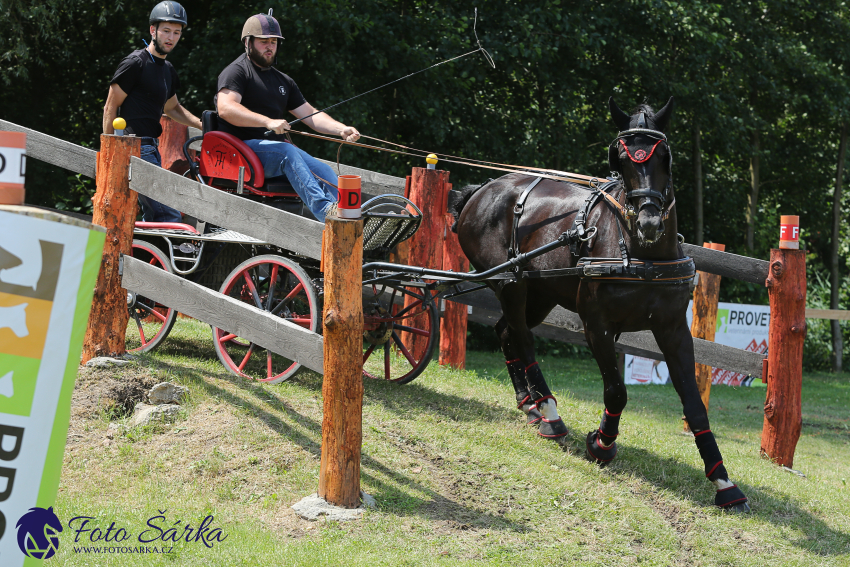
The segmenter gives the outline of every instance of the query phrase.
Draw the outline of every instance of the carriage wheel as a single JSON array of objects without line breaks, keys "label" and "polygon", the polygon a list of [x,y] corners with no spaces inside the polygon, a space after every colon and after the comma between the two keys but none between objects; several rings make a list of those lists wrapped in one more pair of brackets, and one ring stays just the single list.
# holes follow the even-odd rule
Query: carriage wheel
[{"label": "carriage wheel", "polygon": [[364,375],[371,378],[387,380],[402,384],[409,383],[421,374],[431,361],[436,346],[439,327],[436,305],[428,296],[430,292],[426,289],[394,283],[371,286],[371,291],[364,303]]},{"label": "carriage wheel", "polygon": [[[262,255],[244,261],[229,274],[222,285],[220,292],[237,300],[247,303],[315,332],[319,324],[319,300],[313,283],[301,267],[286,258],[272,255]],[[264,348],[229,331],[213,327],[214,344],[219,360],[233,374],[263,382],[276,383],[289,379],[301,368],[301,364]]]},{"label": "carriage wheel", "polygon": [[[177,318],[177,311],[162,304],[128,291],[127,295],[129,319],[125,336],[125,348],[127,352],[149,352],[157,348],[168,335]],[[159,268],[163,269],[170,273],[174,273],[168,257],[157,247],[147,242],[140,240],[133,240],[132,247],[132,257]]]}]

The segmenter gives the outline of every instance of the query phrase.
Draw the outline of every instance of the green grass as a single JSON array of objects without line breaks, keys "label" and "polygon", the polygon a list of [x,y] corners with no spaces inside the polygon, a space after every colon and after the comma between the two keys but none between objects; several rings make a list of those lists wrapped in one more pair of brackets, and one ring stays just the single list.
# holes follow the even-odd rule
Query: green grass
[{"label": "green grass", "polygon": [[[207,325],[181,319],[159,353],[140,358],[145,371],[190,387],[185,415],[178,421],[106,440],[108,414],[72,423],[56,511],[66,527],[54,565],[388,565],[757,565],[850,565],[850,435],[847,406],[850,401],[850,376],[806,374],[803,387],[803,431],[793,464],[806,478],[787,473],[758,456],[765,389],[714,387],[709,416],[729,472],[750,498],[752,515],[727,515],[713,507],[713,487],[706,479],[692,438],[681,435],[681,407],[671,386],[634,386],[622,419],[619,457],[603,470],[583,459],[583,436],[600,422],[602,387],[594,361],[546,358],[539,362],[559,400],[560,411],[571,430],[569,450],[538,437],[514,406],[513,393],[500,355],[470,352],[465,372],[433,366],[409,386],[367,380],[363,412],[362,488],[377,499],[378,508],[354,523],[308,522],[296,517],[289,506],[317,489],[321,436],[321,377],[308,372],[280,385],[258,385],[228,375],[215,359]],[[229,537],[211,549],[198,544],[177,544],[173,555],[75,555],[68,520],[75,515],[94,516],[103,529],[113,522],[137,535],[163,509],[169,526],[178,520],[196,525],[209,513]]]}]

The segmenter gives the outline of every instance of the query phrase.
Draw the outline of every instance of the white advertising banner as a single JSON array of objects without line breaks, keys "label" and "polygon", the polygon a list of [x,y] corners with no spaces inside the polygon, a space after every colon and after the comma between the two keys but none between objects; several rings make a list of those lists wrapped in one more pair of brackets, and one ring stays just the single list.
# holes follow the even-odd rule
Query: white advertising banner
[{"label": "white advertising banner", "polygon": [[[716,343],[753,352],[766,353],[768,348],[770,312],[769,306],[726,303],[719,303],[715,339]],[[625,355],[625,384],[667,384],[669,380],[669,372],[665,362],[632,355]],[[760,377],[752,377],[718,368],[712,368],[712,384],[722,384],[736,386],[758,386],[762,385]],[[692,324],[692,301],[687,311],[688,325]]]},{"label": "white advertising banner", "polygon": [[0,208],[0,565],[7,567],[39,565],[56,552],[61,526],[52,511],[57,492],[70,415],[70,403],[105,237],[103,229],[65,217],[69,224],[37,217],[42,216],[62,217],[22,207]]}]

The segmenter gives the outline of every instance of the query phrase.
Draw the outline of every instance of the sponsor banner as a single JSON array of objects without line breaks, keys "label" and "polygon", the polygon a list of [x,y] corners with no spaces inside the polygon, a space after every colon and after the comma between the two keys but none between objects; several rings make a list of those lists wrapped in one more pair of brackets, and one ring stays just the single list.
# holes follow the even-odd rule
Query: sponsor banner
[{"label": "sponsor banner", "polygon": [[[7,567],[41,565],[41,560],[55,553],[55,530],[52,508],[57,492],[69,422],[71,398],[105,237],[103,229],[82,223],[65,224],[0,210],[0,366],[0,565]],[[37,533],[27,531],[30,524],[44,527]]]},{"label": "sponsor banner", "polygon": [[[753,352],[766,353],[768,348],[770,312],[769,306],[726,303],[719,303],[715,339],[715,343]],[[665,384],[669,382],[669,372],[665,362],[637,356],[625,355],[625,384]],[[762,386],[760,377],[752,377],[718,368],[712,368],[712,384],[722,384],[736,386]],[[692,322],[692,301],[687,311],[688,327]]]}]

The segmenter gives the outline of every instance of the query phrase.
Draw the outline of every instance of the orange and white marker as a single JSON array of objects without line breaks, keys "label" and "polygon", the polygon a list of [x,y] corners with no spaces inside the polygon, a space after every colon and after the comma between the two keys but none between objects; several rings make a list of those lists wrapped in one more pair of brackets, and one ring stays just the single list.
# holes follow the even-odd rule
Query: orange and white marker
[{"label": "orange and white marker", "polygon": [[795,215],[781,215],[780,225],[780,238],[779,249],[799,249],[799,216]]},{"label": "orange and white marker", "polygon": [[17,132],[0,132],[0,204],[11,205],[20,205],[24,203],[24,191],[26,160],[26,134]]},{"label": "orange and white marker", "polygon": [[339,199],[338,208],[338,217],[346,219],[357,219],[361,217],[361,177],[356,175],[339,175],[338,180]]}]

